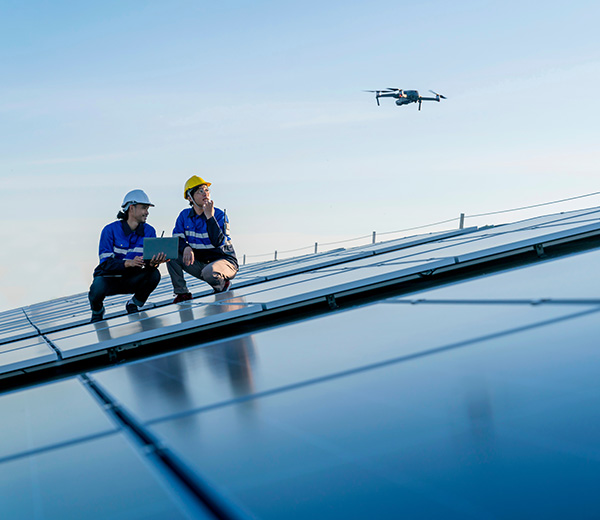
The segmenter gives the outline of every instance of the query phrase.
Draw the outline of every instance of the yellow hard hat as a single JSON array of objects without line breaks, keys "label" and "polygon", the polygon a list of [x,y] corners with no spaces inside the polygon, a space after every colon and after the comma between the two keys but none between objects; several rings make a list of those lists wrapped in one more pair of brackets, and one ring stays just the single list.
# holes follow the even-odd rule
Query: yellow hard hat
[{"label": "yellow hard hat", "polygon": [[184,186],[184,199],[188,200],[187,199],[187,194],[189,190],[195,187],[203,185],[210,186],[211,183],[195,175],[187,180]]}]

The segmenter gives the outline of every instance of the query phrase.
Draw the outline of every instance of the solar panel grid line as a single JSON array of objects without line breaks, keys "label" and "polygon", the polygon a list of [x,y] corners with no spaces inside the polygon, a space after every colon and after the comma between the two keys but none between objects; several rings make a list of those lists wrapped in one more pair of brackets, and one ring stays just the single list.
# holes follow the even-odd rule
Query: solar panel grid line
[{"label": "solar panel grid line", "polygon": [[[159,467],[161,473],[166,473],[179,487],[178,493],[184,493],[193,499],[196,507],[192,507],[190,512],[194,518],[198,512],[204,513],[209,512],[216,520],[245,520],[253,517],[249,514],[198,474],[190,469],[150,431],[141,424],[135,418],[126,408],[121,405],[95,380],[91,374],[83,374],[79,378],[88,391],[102,404],[105,411],[118,426],[126,433],[128,438],[134,443],[151,462]],[[185,505],[190,505],[186,500]]]},{"label": "solar panel grid line", "polygon": [[[141,346],[146,346],[152,343],[169,339],[216,327],[226,327],[239,320],[262,310],[260,306],[255,305],[243,306],[218,314],[211,315],[189,321],[184,321],[155,329],[151,328],[143,330],[145,318],[142,316],[127,322],[118,323],[110,327],[97,328],[92,331],[88,328],[73,335],[63,335],[59,337],[52,334],[49,336],[60,351],[64,359],[76,357],[86,354],[117,347],[124,348],[137,348]],[[135,331],[114,337],[112,335],[119,332],[119,326],[131,326],[136,325]],[[185,308],[174,313],[185,312]],[[104,331],[106,338],[101,340]]]},{"label": "solar panel grid line", "polygon": [[[352,294],[356,292],[357,288],[353,286],[349,292],[348,289],[350,288],[342,286],[343,287],[337,287],[332,290],[328,288],[319,292],[308,295],[305,303],[309,304],[322,297],[325,297],[331,294],[335,294],[338,292],[345,292],[348,294]],[[274,303],[270,302],[266,303],[262,303],[263,309],[269,310],[277,307],[293,305],[294,307],[298,307],[300,303],[296,297],[291,300],[287,299]],[[377,284],[378,280],[371,279],[366,283],[370,285]],[[388,275],[383,285],[389,285]],[[435,269],[441,266],[431,266]]]},{"label": "solar panel grid line", "polygon": [[[46,303],[48,304],[46,305],[50,306],[54,304],[59,305],[59,306],[63,304],[65,300],[63,299],[57,299]],[[418,240],[423,241],[431,240],[431,237],[427,236],[425,238],[421,238]],[[444,233],[447,235],[453,235],[457,233],[457,231],[452,231],[448,233]],[[80,297],[85,298],[85,294],[83,292],[80,296]],[[64,307],[61,311],[61,313],[65,311]],[[120,300],[124,298],[122,298],[117,298],[117,300]]]},{"label": "solar panel grid line", "polygon": [[[400,254],[373,258],[371,265],[331,267],[288,280],[286,287],[297,292],[294,306],[307,307],[319,290],[346,287],[335,295],[374,293],[377,303],[320,312],[318,316],[252,332],[257,348],[250,362],[224,347],[235,328],[222,340],[200,343],[158,356],[149,348],[141,361],[105,368],[90,375],[143,436],[154,436],[147,446],[127,434],[126,439],[160,476],[163,467],[172,461],[191,478],[204,477],[229,500],[276,519],[311,510],[313,519],[325,510],[332,516],[362,502],[371,504],[373,517],[395,516],[399,499],[404,508],[420,492],[430,504],[444,495],[450,505],[463,488],[474,491],[462,497],[461,513],[510,515],[525,489],[528,509],[551,511],[559,502],[572,501],[591,516],[597,513],[592,487],[600,472],[595,438],[598,396],[597,369],[600,359],[595,348],[600,311],[595,270],[599,253],[596,230],[577,235],[581,221],[569,224],[537,224],[523,234],[523,226],[493,254],[460,262],[466,255],[455,249],[465,242],[447,239],[447,266],[423,271],[432,256],[422,251],[414,258],[421,268],[413,280],[428,282],[407,287],[411,296],[377,297],[379,284],[402,288],[401,267],[408,265]],[[274,317],[289,306],[268,310],[267,304],[280,301],[275,280],[240,289],[261,296],[256,314],[246,316],[250,324],[270,311]],[[64,472],[79,461],[70,443],[29,456],[35,465],[37,455],[57,454],[54,467]],[[326,447],[316,454],[348,455],[345,467],[335,460],[314,465],[303,462],[314,455],[307,444]],[[188,307],[149,309],[145,323],[158,323]],[[474,378],[486,387],[473,399],[455,392]],[[228,302],[208,295],[190,305],[190,310],[205,308],[212,297],[214,307],[226,307]],[[547,237],[557,230],[565,236],[519,248],[523,241]],[[0,462],[0,473],[14,469],[11,462],[28,460],[25,456]],[[239,373],[249,362],[252,382],[243,386]],[[126,327],[124,316],[103,324],[110,328]],[[546,488],[545,474],[556,474],[558,486]],[[368,284],[377,269],[388,270],[376,284]],[[496,243],[501,233],[491,233],[480,245]],[[154,369],[163,379],[152,378],[137,367]],[[538,244],[545,246],[548,257],[536,257]],[[413,388],[401,382],[420,379],[424,384]],[[532,489],[539,480],[545,492],[537,495]],[[23,340],[22,345],[45,340],[39,336]],[[126,320],[133,328],[141,316]],[[326,481],[344,483],[328,489]],[[376,384],[385,378],[397,385]],[[285,465],[270,464],[280,456]],[[87,505],[85,493],[76,498]],[[337,408],[347,399],[348,409]],[[560,243],[569,247],[552,251]],[[590,241],[578,246],[584,235]],[[497,259],[507,260],[495,269]],[[166,328],[155,326],[154,335]],[[579,489],[568,489],[571,480]],[[88,324],[76,328],[92,330]]]},{"label": "solar panel grid line", "polygon": [[[300,273],[317,270],[323,270],[329,267],[333,267],[354,262],[360,259],[367,259],[381,253],[377,251],[363,251],[348,255],[341,256],[308,266],[302,266],[295,269],[282,269],[280,273],[274,274],[265,274],[265,280],[274,280],[291,276]],[[384,252],[389,252],[405,248],[391,248],[390,250]]]},{"label": "solar panel grid line", "polygon": [[[275,307],[288,305],[292,305],[295,307],[301,306],[301,302],[296,297],[293,301],[279,301],[275,304],[270,302],[264,303],[260,303],[263,309],[271,309]],[[322,294],[314,293],[306,295],[306,304],[310,304],[324,296],[326,297],[331,295],[332,291],[328,289]],[[356,287],[353,287],[351,291],[347,291],[348,287],[341,286],[343,287],[337,287],[336,291],[346,292],[346,294],[352,294],[358,292]],[[369,280],[366,285],[376,283],[377,285],[377,280]],[[383,285],[384,286],[390,285],[387,279]]]},{"label": "solar panel grid line", "polygon": [[62,448],[115,433],[116,429],[97,406],[95,402],[77,381],[70,379],[5,393],[0,396],[0,411],[3,421],[0,425],[2,440],[0,447],[0,464],[10,461]]},{"label": "solar panel grid line", "polygon": [[[61,305],[63,305],[66,299],[64,298],[59,298],[57,299],[48,301],[40,305],[44,305],[46,306],[54,304]],[[565,215],[560,215],[563,219],[566,218],[573,218]],[[85,293],[81,293],[80,297],[85,297]],[[34,307],[38,305],[37,303],[36,305],[30,307]],[[0,314],[4,314],[6,313],[2,313]],[[308,255],[311,256],[313,255]]]},{"label": "solar panel grid line", "polygon": [[[372,249],[376,254],[380,254],[395,250],[402,249],[423,243],[432,242],[440,240],[445,240],[460,239],[465,235],[478,231],[478,226],[470,227],[426,234],[427,235],[415,235],[378,243],[361,247]],[[357,246],[354,248],[357,249],[362,246]]]},{"label": "solar panel grid line", "polygon": [[[374,259],[374,255],[370,255],[365,256],[361,256],[357,258],[353,258],[351,267],[349,268],[354,269],[358,265],[362,267],[361,262],[356,262],[362,258],[362,264],[371,266],[376,265],[388,265],[385,260],[380,258]],[[323,273],[338,272],[338,270],[330,269],[332,270],[322,267],[320,268],[309,271],[307,272],[312,274],[313,270],[316,277],[319,273]],[[439,243],[437,242],[430,247],[434,247],[436,249],[440,249]],[[392,251],[387,251],[381,254],[389,255]],[[294,273],[289,275],[290,277],[299,273]],[[438,260],[436,257],[430,260]],[[259,291],[262,291],[263,289],[259,287]],[[399,251],[403,250],[405,248],[401,248]],[[444,245],[441,246],[443,249]],[[400,258],[407,257],[404,256]]]},{"label": "solar panel grid line", "polygon": [[[279,308],[284,308],[292,305],[296,306],[310,304],[317,300],[325,298],[331,295],[337,297],[353,295],[368,290],[372,291],[400,283],[418,279],[426,272],[443,268],[454,264],[453,260],[445,259],[441,259],[408,268],[399,269],[395,272],[378,275],[356,281],[336,284],[330,286],[304,293],[299,296],[294,296],[263,302],[264,308],[268,310]],[[251,298],[252,294],[247,296]]]},{"label": "solar panel grid line", "polygon": [[[565,223],[561,222],[550,222],[552,223],[548,223],[540,224],[533,227],[535,228],[552,228],[559,227]],[[597,222],[598,222],[598,217],[594,217],[596,218],[581,219],[577,219],[577,222],[582,225],[587,224],[591,224]]]},{"label": "solar panel grid line", "polygon": [[0,344],[4,344],[14,342],[12,341],[17,341],[38,335],[38,331],[29,324],[27,323],[23,325],[11,327],[8,331],[0,333]]},{"label": "solar panel grid line", "polygon": [[565,228],[569,228],[586,225],[586,223],[591,223],[598,222],[598,219],[585,219],[585,220],[569,218],[570,219],[564,219],[548,221],[548,220],[540,222],[539,223],[525,226],[523,225],[518,226],[513,224],[509,224],[502,226],[496,226],[484,229],[482,228],[478,234],[482,237],[497,236],[532,230],[564,227]]},{"label": "solar panel grid line", "polygon": [[79,444],[92,440],[103,438],[114,434],[116,430],[107,430],[104,431],[93,433],[80,437],[75,438],[53,443],[3,456],[0,457],[0,468],[3,463],[21,459],[25,459],[37,455]]},{"label": "solar panel grid line", "polygon": [[48,345],[40,335],[36,336],[1,345],[0,346],[0,353],[4,352],[8,352],[13,350],[17,350],[34,346],[43,345]]},{"label": "solar panel grid line", "polygon": [[[471,249],[474,244],[485,243],[486,240],[509,234],[502,232],[496,232],[494,233],[487,233],[479,235],[464,237],[460,242],[446,239],[427,244],[422,244],[413,247],[408,250],[406,255],[399,257],[409,259],[413,257],[421,256],[426,253],[430,255],[435,252],[442,251],[460,246],[464,246],[468,245]],[[354,261],[354,265],[359,265],[362,263]],[[509,247],[505,244],[498,247]],[[440,256],[443,257],[447,257],[448,253]],[[528,232],[531,228],[527,228]]]},{"label": "solar panel grid line", "polygon": [[57,352],[56,352],[46,344],[40,344],[7,351],[0,353],[0,374],[8,373],[25,369],[30,369],[36,366],[48,364],[59,360]]},{"label": "solar panel grid line", "polygon": [[214,516],[187,513],[181,506],[182,500],[167,488],[156,476],[145,458],[131,447],[121,431],[34,454],[26,458],[4,462],[0,468],[0,480],[4,493],[2,497],[2,509],[5,516],[14,520],[35,518],[54,519],[75,519],[83,517],[96,519],[113,518],[154,518],[214,520]]},{"label": "solar panel grid line", "polygon": [[138,313],[131,314],[124,313],[114,317],[115,319],[110,321],[104,320],[91,324],[88,319],[84,324],[77,327],[70,327],[51,332],[52,338],[58,339],[62,339],[88,333],[90,329],[100,330],[109,329],[112,322],[117,327],[133,322],[144,322],[146,318],[151,317],[160,319],[163,316],[180,312],[184,309],[206,307],[207,303],[196,301],[191,301],[182,306],[176,306],[177,310],[154,307],[144,308]]},{"label": "solar panel grid line", "polygon": [[408,299],[400,297],[398,298],[392,298],[384,300],[380,303],[393,304],[407,304],[411,305],[426,304],[439,304],[444,305],[448,304],[467,305],[525,305],[529,306],[548,305],[560,305],[591,306],[600,305],[600,298],[594,299],[563,299],[559,298],[527,299],[431,299]]},{"label": "solar panel grid line", "polygon": [[[508,247],[509,250],[498,254],[503,248],[496,248],[477,252],[472,254],[470,259],[466,261],[458,257],[454,259],[446,266],[440,265],[432,266],[428,269],[423,269],[424,272],[433,270],[439,273],[446,273],[457,268],[463,269],[494,260],[497,260],[530,252],[533,246],[527,246],[523,247],[522,244],[517,243],[517,249],[514,244]],[[338,287],[336,286],[310,294],[314,297],[326,296],[326,293],[337,295],[342,292],[349,294],[356,293],[355,288],[351,292],[347,292],[348,287]],[[292,302],[288,300],[279,301],[275,304],[268,302],[265,303],[267,309],[287,304]],[[382,287],[395,282],[391,279],[380,285]],[[540,242],[537,238],[530,243]],[[366,283],[375,282],[375,280],[371,280]],[[481,259],[476,257],[481,255]]]},{"label": "solar panel grid line", "polygon": [[[351,263],[363,258],[367,259],[374,256],[404,250],[415,246],[439,241],[447,238],[472,232],[476,230],[476,227],[463,230],[453,230],[449,232],[444,232],[400,239],[395,240],[393,244],[386,243],[385,246],[378,245],[356,247],[351,250],[344,250],[345,254],[310,266],[310,270],[316,270],[347,263]],[[293,275],[307,270],[304,266],[300,266],[295,269],[290,269],[284,270],[276,276],[266,274],[266,278],[270,280]]]},{"label": "solar panel grid line", "polygon": [[[491,260],[489,258],[499,259],[521,254],[530,251],[532,246],[540,242],[539,237],[518,243],[500,246],[494,248],[484,249],[462,257],[454,257],[450,263],[454,264],[467,262],[471,265]],[[439,269],[446,266],[435,265],[423,270]],[[329,292],[334,293],[338,291],[343,291],[347,288],[335,288]],[[267,308],[272,308],[273,304],[267,303]],[[442,245],[438,250],[443,250],[444,246]],[[439,261],[443,262],[444,258]]]},{"label": "solar panel grid line", "polygon": [[34,337],[40,334],[39,329],[32,323],[24,309],[19,309],[20,316],[6,328],[6,334],[0,334],[0,345],[29,338]]},{"label": "solar panel grid line", "polygon": [[[69,329],[88,324],[89,322],[89,303],[87,303],[87,294],[84,294],[86,303],[81,305],[78,313],[70,318],[65,318],[57,321],[54,317],[54,321],[44,320],[40,325],[42,333],[51,333]],[[110,318],[126,316],[127,314],[125,310],[121,308],[123,304],[129,297],[125,295],[116,295],[119,297],[105,304],[106,310],[106,318]],[[172,297],[169,297],[167,300],[156,302],[149,301],[143,308],[144,312],[153,308],[171,304]],[[199,296],[212,294],[212,289],[202,291]]]},{"label": "solar panel grid line", "polygon": [[[585,299],[594,300],[600,293],[600,280],[589,275],[600,260],[600,248],[592,248],[587,250],[555,257],[550,254],[531,263],[491,274],[475,276],[470,279],[450,284],[413,293],[418,298],[432,299],[467,298],[492,299],[521,298],[530,300],[558,299],[581,300]],[[536,273],[535,277],[528,273]]]},{"label": "solar panel grid line", "polygon": [[524,251],[528,248],[532,248],[540,244],[550,246],[571,242],[600,235],[600,222],[590,225],[581,227],[528,238],[511,243],[510,247],[502,246],[497,246],[472,252],[456,256],[462,262],[505,253]]},{"label": "solar panel grid line", "polygon": [[508,338],[529,331],[544,329],[545,327],[567,322],[600,314],[600,308],[594,307],[525,324],[474,337],[469,337],[465,339],[413,352],[372,362],[367,362],[353,367],[283,384],[262,390],[254,391],[246,394],[212,402],[205,405],[192,407],[183,411],[145,420],[144,424],[149,426],[161,424],[176,419],[184,418],[244,403],[294,391],[321,384],[392,366],[410,362],[470,347],[485,347],[486,342],[503,338]]},{"label": "solar panel grid line", "polygon": [[600,208],[596,207],[591,208],[587,208],[565,212],[561,212],[552,214],[542,215],[532,217],[519,221],[486,226],[489,227],[505,227],[517,225],[522,225],[526,226],[537,225],[536,222],[551,222],[563,220],[576,219],[590,215],[600,214]]}]

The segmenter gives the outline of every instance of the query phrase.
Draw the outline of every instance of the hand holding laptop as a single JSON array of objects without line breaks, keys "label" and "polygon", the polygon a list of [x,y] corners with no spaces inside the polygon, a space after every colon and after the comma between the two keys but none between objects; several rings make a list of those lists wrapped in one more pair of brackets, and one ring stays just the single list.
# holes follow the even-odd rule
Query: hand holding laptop
[{"label": "hand holding laptop", "polygon": [[157,267],[162,263],[164,263],[168,261],[166,254],[167,253],[160,253],[156,255],[155,255],[150,259],[149,264],[152,267]]}]

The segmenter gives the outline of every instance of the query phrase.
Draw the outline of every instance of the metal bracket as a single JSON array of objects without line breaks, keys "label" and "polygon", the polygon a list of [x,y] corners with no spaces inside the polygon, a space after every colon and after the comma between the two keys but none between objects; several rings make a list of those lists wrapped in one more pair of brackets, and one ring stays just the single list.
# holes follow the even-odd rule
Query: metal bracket
[{"label": "metal bracket", "polygon": [[115,348],[111,348],[107,350],[107,351],[109,363],[115,363],[118,361],[118,357],[117,352]]},{"label": "metal bracket", "polygon": [[119,358],[119,352],[121,352],[125,350],[123,346],[118,346],[108,349],[107,350],[108,358],[110,363],[117,363],[120,361]]},{"label": "metal bracket", "polygon": [[327,303],[330,309],[333,310],[339,308],[334,295],[327,295],[326,298]]},{"label": "metal bracket", "polygon": [[534,249],[536,253],[539,257],[543,257],[546,256],[545,253],[544,249],[543,244],[536,244],[534,247]]}]

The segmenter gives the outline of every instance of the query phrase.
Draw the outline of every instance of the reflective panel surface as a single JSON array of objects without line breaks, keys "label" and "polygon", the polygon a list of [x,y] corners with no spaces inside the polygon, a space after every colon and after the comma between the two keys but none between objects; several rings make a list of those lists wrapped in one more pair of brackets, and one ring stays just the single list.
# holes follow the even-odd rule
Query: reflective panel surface
[{"label": "reflective panel surface", "polygon": [[382,303],[367,306],[269,330],[142,362],[98,372],[94,376],[118,402],[123,403],[143,421],[155,420],[174,414],[218,405],[264,392],[281,391],[295,385],[313,384],[323,379],[399,360],[428,355],[451,347],[468,346],[486,338],[501,335],[509,337],[522,329],[542,327],[557,320],[577,319],[581,314],[594,313],[600,323],[600,307],[580,306],[480,305],[458,305],[412,306]]},{"label": "reflective panel surface", "polygon": [[[0,512],[8,518],[181,518],[205,518],[204,510],[192,507],[184,483],[204,487],[261,519],[498,518],[600,518],[596,487],[600,476],[600,333],[600,281],[595,275],[600,249],[544,261],[490,275],[481,275],[491,254],[502,254],[563,237],[568,243],[583,231],[600,229],[600,210],[593,208],[490,227],[419,236],[244,266],[234,281],[232,291],[215,296],[205,283],[186,276],[195,300],[173,306],[171,281],[165,275],[141,314],[123,315],[126,295],[106,298],[108,320],[90,325],[86,292],[0,314],[0,364],[7,370],[31,368],[27,381],[39,374],[61,375],[37,365],[58,358],[45,338],[62,351],[68,369],[73,356],[172,334],[173,348],[184,347],[181,337],[194,330],[202,342],[201,327],[218,325],[224,339],[157,356],[143,345],[134,353],[151,357],[0,395]],[[477,270],[460,273],[477,277],[445,286],[341,310],[324,307],[311,316],[290,305],[396,279],[467,259],[482,259]],[[0,378],[9,383],[22,375],[17,371]],[[252,329],[232,327],[242,317]],[[100,367],[90,355],[85,366]],[[562,252],[576,249],[567,243]]]},{"label": "reflective panel surface", "polygon": [[179,304],[112,319],[99,322],[64,331],[48,334],[48,338],[52,341],[66,358],[84,353],[124,344],[156,336],[157,333],[166,334],[172,332],[180,331],[206,324],[225,320],[259,311],[260,307],[248,305],[231,300],[225,304],[203,305],[196,303]]},{"label": "reflective panel surface", "polygon": [[430,290],[416,292],[401,298],[411,300],[421,299],[434,300],[438,299],[445,300],[453,299],[457,300],[472,299],[490,300],[521,299],[541,300],[546,299],[565,299],[572,300],[593,299],[600,300],[600,277],[593,274],[600,263],[600,250],[571,255],[567,257],[540,262],[529,266],[521,267],[504,272],[481,277]]},{"label": "reflective panel surface", "polygon": [[[597,440],[600,433],[600,351],[596,346],[600,326],[599,313],[595,313],[478,342],[472,345],[407,360],[217,408],[153,424],[151,428],[200,474],[207,475],[259,518],[315,518],[327,513],[339,518],[513,518],[593,518],[600,515],[595,489],[600,473],[600,450]],[[371,346],[380,343],[374,336]]]},{"label": "reflective panel surface", "polygon": [[89,393],[77,379],[70,379],[0,395],[0,415],[3,419],[0,423],[0,461],[6,458],[54,446],[67,444],[87,437],[104,434],[115,430],[115,427]]},{"label": "reflective panel surface", "polygon": [[185,516],[177,503],[143,462],[140,456],[129,447],[121,435],[114,434],[110,436],[39,453],[31,456],[0,463],[0,503],[4,518],[14,520],[49,519],[78,520],[82,518],[103,520],[109,518],[151,520],[190,518]]},{"label": "reflective panel surface", "polygon": [[[20,348],[15,348],[9,349],[9,347],[13,347],[15,343],[11,343],[3,345],[0,351],[0,373],[2,373],[51,362],[58,360],[57,353],[45,342],[40,337],[38,341],[22,340],[16,343],[17,346],[26,343],[27,345]],[[38,338],[30,338],[35,340]]]}]

